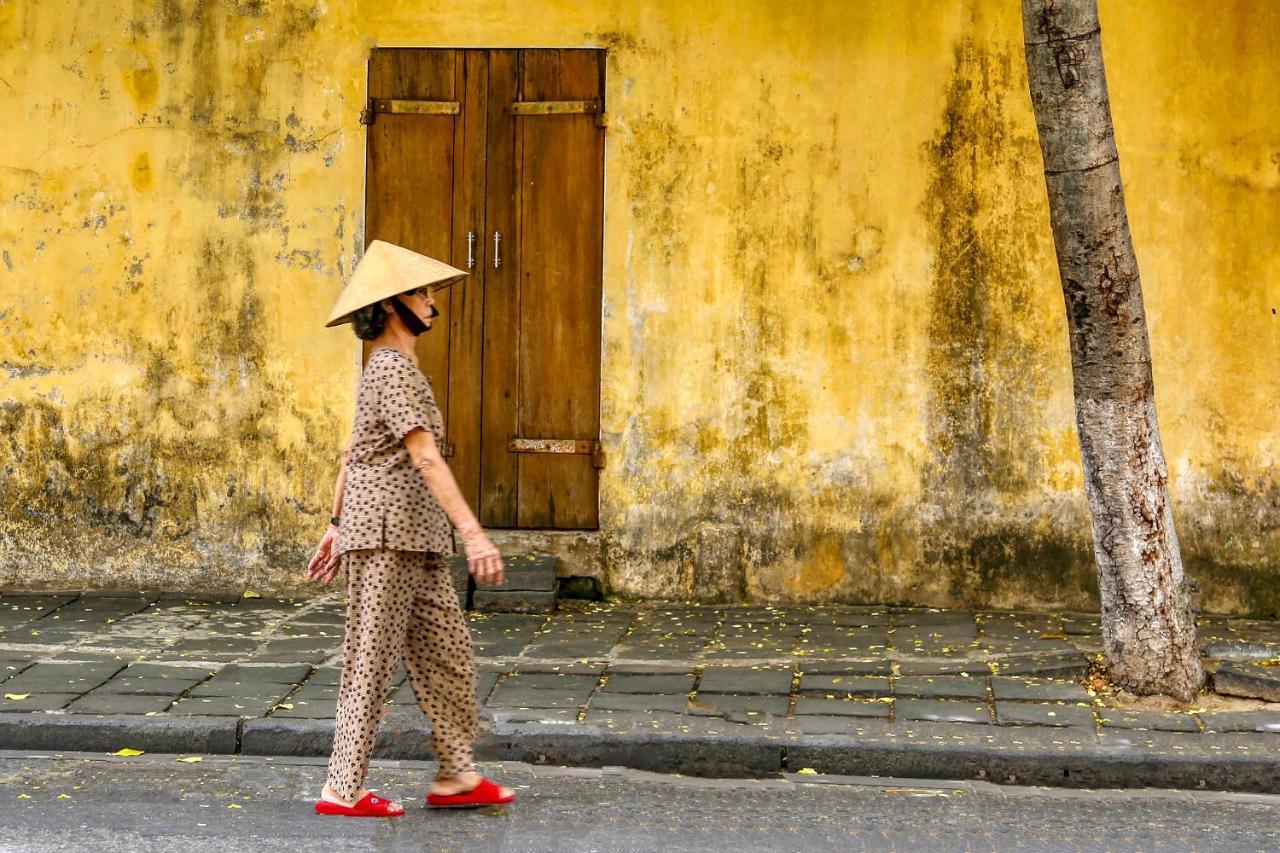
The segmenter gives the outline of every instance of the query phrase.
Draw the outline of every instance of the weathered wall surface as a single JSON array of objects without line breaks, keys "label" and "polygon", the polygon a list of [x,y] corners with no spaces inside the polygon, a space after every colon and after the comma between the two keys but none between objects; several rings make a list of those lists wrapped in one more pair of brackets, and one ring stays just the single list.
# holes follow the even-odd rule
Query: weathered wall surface
[{"label": "weathered wall surface", "polygon": [[[138,0],[113,4],[0,0],[0,115],[12,132],[0,137],[0,420],[0,585],[297,588],[300,563],[321,528],[359,364],[350,334],[320,326],[362,243],[364,71],[371,45],[609,47],[606,197],[602,522],[608,583],[623,594],[670,597],[722,592],[766,599],[1090,607],[1095,591],[1073,421],[1065,327],[1022,58],[1017,4],[994,0],[777,4],[763,2],[383,2]],[[1192,2],[1103,3],[1104,40],[1123,167],[1152,328],[1158,394],[1185,557],[1210,610],[1280,609],[1280,370],[1280,203],[1280,106],[1272,60],[1280,39],[1280,7],[1236,0],[1205,17]]]}]

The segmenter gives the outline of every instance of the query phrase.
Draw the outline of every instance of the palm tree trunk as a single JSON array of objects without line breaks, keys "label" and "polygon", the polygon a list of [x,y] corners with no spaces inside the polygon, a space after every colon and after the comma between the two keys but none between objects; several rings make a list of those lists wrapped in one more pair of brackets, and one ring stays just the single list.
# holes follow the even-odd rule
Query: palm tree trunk
[{"label": "palm tree trunk", "polygon": [[1195,640],[1195,627],[1169,500],[1168,475],[1157,423],[1148,336],[1138,268],[1128,223],[1105,76],[1096,0],[1022,0],[1025,45],[1031,95],[1043,155],[1052,229],[1068,317],[1077,423],[1101,594],[1104,646],[1113,683],[1138,693],[1163,693],[1190,702],[1204,680]]}]

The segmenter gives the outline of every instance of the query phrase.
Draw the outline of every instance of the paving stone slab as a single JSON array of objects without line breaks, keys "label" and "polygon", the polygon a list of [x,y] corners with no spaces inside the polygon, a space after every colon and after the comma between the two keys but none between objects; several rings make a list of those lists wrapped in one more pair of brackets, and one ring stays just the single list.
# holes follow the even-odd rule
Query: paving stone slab
[{"label": "paving stone slab", "polygon": [[1209,712],[1199,715],[1205,726],[1207,732],[1255,732],[1280,733],[1280,711],[1249,711],[1245,712]]},{"label": "paving stone slab", "polygon": [[855,701],[857,700],[802,697],[797,700],[794,710],[796,716],[818,715],[823,716],[882,718],[888,719],[890,712],[890,704],[883,702]]},{"label": "paving stone slab", "polygon": [[69,603],[75,599],[76,595],[23,594],[13,593],[6,593],[0,596],[0,607],[7,611],[14,611],[34,614],[41,616]]},{"label": "paving stone slab", "polygon": [[111,650],[87,649],[80,647],[72,649],[65,649],[47,656],[50,661],[59,663],[70,662],[110,662],[123,666],[132,661],[141,659],[152,652],[146,649],[132,650],[128,652],[122,652],[118,650]]},{"label": "paving stone slab", "polygon": [[182,604],[192,606],[232,605],[239,600],[240,596],[236,594],[211,592],[161,592],[156,600],[160,604]]},{"label": "paving stone slab", "polygon": [[124,667],[124,662],[100,661],[96,662],[65,662],[37,663],[5,681],[5,692],[85,692],[101,684]]},{"label": "paving stone slab", "polygon": [[810,607],[804,614],[805,621],[812,626],[827,624],[866,628],[887,626],[889,619],[889,613],[887,608],[853,606],[845,608],[843,607]]},{"label": "paving stone slab", "polygon": [[291,697],[287,702],[274,705],[270,710],[270,718],[314,719],[329,720],[334,718],[336,711],[336,701],[332,699],[326,701],[322,700],[299,700]]},{"label": "paving stone slab", "polygon": [[221,679],[234,679],[255,680],[279,684],[297,684],[309,675],[314,668],[307,664],[287,665],[251,666],[235,664],[223,667],[217,674]]},{"label": "paving stone slab", "polygon": [[1101,633],[1101,624],[1100,617],[1095,614],[1083,614],[1066,613],[1058,615],[1063,632],[1067,634],[1083,634],[1088,635]]},{"label": "paving stone slab", "polygon": [[949,661],[941,660],[902,660],[897,663],[898,674],[902,676],[934,676],[967,674],[971,677],[985,678],[991,674],[991,670],[986,660],[967,659]]},{"label": "paving stone slab", "polygon": [[482,704],[486,701],[487,697],[491,694],[502,674],[501,672],[485,671],[481,671],[476,674],[476,693],[477,701]]},{"label": "paving stone slab", "polygon": [[1203,649],[1205,656],[1220,660],[1241,661],[1264,660],[1280,656],[1280,644],[1241,641],[1237,640],[1227,640],[1225,641],[1214,641],[1203,644]]},{"label": "paving stone slab", "polygon": [[[327,701],[331,703],[336,702],[339,692],[338,686],[328,685],[318,685],[309,683],[290,693],[284,693],[285,699],[281,701]],[[406,696],[412,696],[410,684],[405,684],[388,688],[387,695],[387,700],[392,701],[393,695],[399,695],[400,691],[404,690]],[[413,702],[411,697],[408,702]]]},{"label": "paving stone slab", "polygon": [[719,662],[737,660],[748,660],[764,658],[778,658],[788,656],[792,648],[790,644],[777,646],[757,645],[748,647],[717,645],[713,643],[696,654],[699,659]]},{"label": "paving stone slab", "polygon": [[563,692],[590,693],[598,681],[598,677],[594,675],[565,674],[549,672],[535,672],[519,671],[508,676],[502,683],[503,690],[524,688],[557,690]]},{"label": "paving stone slab", "polygon": [[[262,655],[295,653],[309,655],[319,652],[326,656],[341,652],[342,642],[341,638],[314,637],[290,637],[286,638],[274,637],[268,640],[261,650]],[[255,655],[255,659],[261,659],[261,655]]]},{"label": "paving stone slab", "polygon": [[1075,705],[1053,704],[1035,704],[1020,702],[1005,702],[997,701],[995,705],[997,723],[1001,725],[1031,725],[1061,727],[1084,727],[1092,730],[1095,726],[1095,720],[1091,709]]},{"label": "paving stone slab", "polygon": [[611,672],[607,681],[602,689],[603,694],[667,694],[684,696],[693,690],[695,679],[692,673],[645,674],[620,672]]},{"label": "paving stone slab", "polygon": [[508,688],[505,683],[497,686],[486,703],[489,707],[538,708],[575,708],[585,705],[590,694],[590,690],[580,690],[572,691],[523,688]]},{"label": "paving stone slab", "polygon": [[789,697],[783,696],[755,695],[699,694],[694,699],[689,701],[686,707],[687,714],[698,716],[723,716],[731,714],[744,714],[750,716],[762,716],[767,715],[781,717],[786,716],[790,703]]},{"label": "paving stone slab", "polygon": [[654,658],[676,660],[692,660],[701,655],[708,642],[708,638],[695,636],[656,639],[651,641],[633,635],[625,639],[613,649],[614,658],[633,659],[650,659]]},{"label": "paving stone slab", "polygon": [[306,681],[307,685],[327,685],[338,686],[340,682],[341,668],[334,666],[324,666],[315,668],[313,675]]},{"label": "paving stone slab", "polygon": [[175,697],[160,695],[140,695],[106,694],[95,692],[75,700],[67,708],[68,713],[87,714],[135,714],[160,713],[166,710],[173,702]]},{"label": "paving stone slab", "polygon": [[0,684],[32,665],[30,661],[5,659],[0,661]]},{"label": "paving stone slab", "polygon": [[537,570],[529,570],[513,566],[504,559],[504,572],[503,583],[499,585],[476,583],[472,591],[477,592],[516,593],[537,593],[555,596],[558,591],[558,581],[553,571]]},{"label": "paving stone slab", "polygon": [[990,724],[990,716],[986,704],[947,700],[923,699],[894,699],[895,718],[900,721],[933,721],[959,723]]},{"label": "paving stone slab", "polygon": [[[62,709],[80,696],[74,693],[43,693],[31,692],[22,699],[18,700],[10,700],[3,695],[11,691],[5,690],[0,693],[0,712],[25,713],[41,711],[50,711]],[[22,695],[20,692],[12,695]]]},{"label": "paving stone slab", "polygon": [[290,691],[294,685],[285,684],[248,677],[242,678],[226,678],[215,676],[189,689],[189,695],[210,697],[227,696],[255,696],[282,695]]},{"label": "paving stone slab", "polygon": [[794,671],[790,669],[706,666],[702,672],[698,688],[699,693],[752,695],[769,694],[790,694]]},{"label": "paving stone slab", "polygon": [[865,676],[829,675],[810,672],[806,669],[802,674],[798,691],[803,694],[817,694],[837,696],[891,696],[891,679],[883,676]]},{"label": "paving stone slab", "polygon": [[526,644],[524,640],[508,638],[503,640],[476,642],[474,647],[477,657],[498,658],[519,656]]},{"label": "paving stone slab", "polygon": [[225,716],[256,717],[264,715],[268,709],[278,703],[279,698],[267,700],[225,697],[192,697],[179,700],[169,710],[170,714],[184,716]]},{"label": "paving stone slab", "polygon": [[177,682],[186,682],[197,683],[208,678],[218,670],[205,667],[145,661],[131,663],[123,670],[116,674],[113,678],[150,678],[171,679]]},{"label": "paving stone slab", "polygon": [[1258,699],[1269,702],[1280,702],[1280,667],[1266,667],[1254,664],[1231,662],[1223,662],[1214,677],[1214,691],[1221,694]]},{"label": "paving stone slab", "polygon": [[680,694],[601,693],[592,698],[589,708],[599,710],[642,712],[659,711],[669,713],[685,713],[688,696]]},{"label": "paving stone slab", "polygon": [[4,637],[6,643],[37,646],[53,646],[79,643],[95,634],[93,626],[73,627],[50,627],[38,622],[8,631]]},{"label": "paving stone slab", "polygon": [[923,645],[932,647],[951,646],[964,646],[977,643],[977,626],[971,623],[967,624],[939,625],[914,627],[896,627],[886,635],[893,646],[899,649],[906,649],[914,646]]},{"label": "paving stone slab", "polygon": [[92,692],[96,695],[126,694],[131,695],[161,695],[175,697],[199,682],[191,680],[178,680],[170,678],[146,677],[133,678],[123,677],[116,677],[97,687]]},{"label": "paving stone slab", "polygon": [[1126,712],[1111,708],[1098,708],[1098,716],[1104,728],[1117,729],[1140,729],[1169,732],[1200,732],[1195,718],[1188,714],[1132,711]]},{"label": "paving stone slab", "polygon": [[786,732],[794,734],[803,735],[847,735],[852,736],[854,730],[849,716],[827,716],[807,715],[798,717],[786,721]]},{"label": "paving stone slab", "polygon": [[224,637],[194,638],[189,637],[181,639],[166,647],[167,652],[186,656],[190,658],[197,654],[218,655],[242,655],[253,651],[261,645],[261,640],[257,638]]},{"label": "paving stone slab", "polygon": [[1073,682],[1065,681],[996,676],[991,679],[993,695],[998,700],[1045,702],[1089,702],[1091,698],[1087,690],[1079,684]]},{"label": "paving stone slab", "polygon": [[942,625],[966,625],[975,624],[974,616],[972,612],[960,610],[919,609],[907,608],[891,608],[893,627],[912,627]]},{"label": "paving stone slab", "polygon": [[542,613],[552,612],[556,607],[557,594],[555,590],[547,591],[531,591],[517,590],[505,591],[491,590],[478,587],[471,594],[472,609],[483,612]]},{"label": "paving stone slab", "polygon": [[982,678],[944,675],[940,676],[900,676],[893,681],[893,690],[895,697],[914,698],[948,698],[985,700],[987,696],[986,680]]},{"label": "paving stone slab", "polygon": [[519,661],[514,669],[507,667],[515,674],[545,673],[543,674],[589,676],[598,680],[608,666],[606,662],[545,660]]},{"label": "paving stone slab", "polygon": [[798,663],[799,668],[804,674],[827,675],[836,675],[852,677],[861,676],[889,676],[893,670],[892,661],[882,658],[867,660],[846,660],[815,658],[805,658]]},{"label": "paving stone slab", "polygon": [[264,663],[283,663],[301,661],[318,664],[328,661],[338,654],[338,650],[320,650],[308,652],[296,651],[281,652],[272,650],[268,648],[253,655],[253,661]]},{"label": "paving stone slab", "polygon": [[1021,675],[1073,679],[1083,678],[1088,671],[1088,661],[1081,653],[1075,652],[1047,655],[1032,655],[1024,657],[1011,657],[997,662],[997,674],[1007,676],[1016,676]]}]

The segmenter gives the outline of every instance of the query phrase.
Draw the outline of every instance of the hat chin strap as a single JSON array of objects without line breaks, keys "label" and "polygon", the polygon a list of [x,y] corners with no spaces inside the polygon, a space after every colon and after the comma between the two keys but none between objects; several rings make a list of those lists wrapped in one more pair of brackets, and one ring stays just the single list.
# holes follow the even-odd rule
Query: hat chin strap
[{"label": "hat chin strap", "polygon": [[[430,329],[420,317],[401,301],[398,295],[391,299],[392,307],[411,334],[418,337]],[[431,318],[439,317],[440,311],[432,304],[431,309]]]}]

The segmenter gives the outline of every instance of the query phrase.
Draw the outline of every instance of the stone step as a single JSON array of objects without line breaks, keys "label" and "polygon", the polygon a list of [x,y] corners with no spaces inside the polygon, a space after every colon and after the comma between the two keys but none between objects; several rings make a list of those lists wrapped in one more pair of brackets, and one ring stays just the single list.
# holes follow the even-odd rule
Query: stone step
[{"label": "stone step", "polygon": [[558,595],[558,585],[556,577],[557,557],[538,553],[504,555],[504,583],[499,586],[477,585],[468,573],[466,558],[461,556],[450,559],[450,569],[460,602],[464,608],[484,612],[547,613],[554,612]]}]

